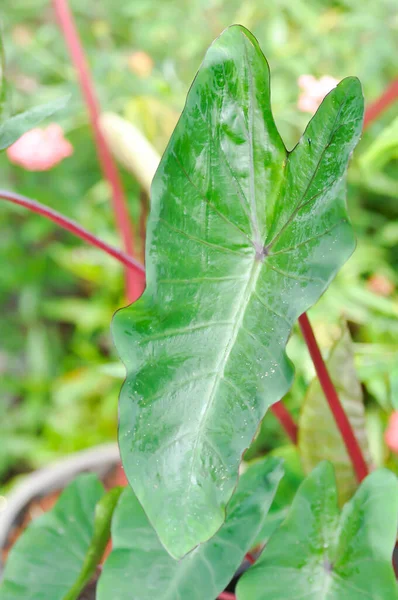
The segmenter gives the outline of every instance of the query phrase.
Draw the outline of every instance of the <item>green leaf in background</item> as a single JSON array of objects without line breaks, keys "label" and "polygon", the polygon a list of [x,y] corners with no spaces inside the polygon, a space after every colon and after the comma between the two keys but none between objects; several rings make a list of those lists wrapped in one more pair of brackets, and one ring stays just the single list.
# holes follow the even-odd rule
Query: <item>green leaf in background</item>
[{"label": "green leaf in background", "polygon": [[384,412],[390,413],[392,409],[398,410],[398,344],[396,340],[395,342],[390,344],[364,343],[355,343],[356,368],[360,381],[365,385],[367,392],[373,396]]},{"label": "green leaf in background", "polygon": [[7,89],[5,77],[5,60],[4,47],[2,38],[1,25],[0,26],[0,118],[2,117],[6,96],[6,89]]},{"label": "green leaf in background", "polygon": [[[329,460],[334,465],[340,505],[344,504],[352,495],[358,486],[352,463],[345,446],[343,440],[318,379],[316,377],[310,385],[302,406],[299,423],[298,445],[304,469],[307,474],[311,472],[316,465],[323,460]],[[341,336],[332,349],[327,362],[328,369],[339,396],[341,402],[366,459],[369,463],[369,451],[366,430],[366,425],[362,389],[355,370],[353,346],[347,326],[343,324]]]},{"label": "green leaf in background", "polygon": [[230,581],[243,560],[246,553],[254,544],[256,538],[264,523],[283,472],[281,460],[272,458],[254,463],[241,477],[236,491],[227,509],[227,518],[220,530],[212,539],[200,546],[180,561],[173,560],[163,547],[134,494],[131,489],[126,489],[117,507],[112,524],[112,534],[113,550],[106,562],[98,584],[97,593],[98,600],[165,600],[173,600],[189,598],[189,600],[214,600]]},{"label": "green leaf in background", "polygon": [[343,189],[345,168],[362,129],[363,101],[359,80],[347,77],[325,99],[294,151],[287,153],[271,114],[268,65],[255,38],[240,25],[226,30],[210,48],[190,90],[184,110],[154,178],[146,249],[147,289],[138,302],[116,314],[113,325],[114,341],[129,373],[121,393],[119,437],[124,468],[131,485],[163,544],[174,557],[181,557],[198,544],[209,539],[225,521],[225,509],[235,487],[242,453],[249,445],[268,407],[284,395],[292,383],[293,370],[284,350],[294,321],[318,299],[353,250],[354,241],[346,210]]},{"label": "green leaf in background", "polygon": [[64,600],[75,600],[79,598],[81,592],[90,581],[94,574],[97,566],[100,562],[102,558],[108,542],[110,538],[112,517],[120,496],[123,490],[123,487],[115,487],[102,497],[98,503],[95,510],[94,533],[89,547],[79,576],[69,593],[65,596]]},{"label": "green leaf in background", "polygon": [[398,158],[398,117],[396,117],[381,133],[365,152],[361,156],[359,160],[359,164],[364,175],[368,176],[373,173],[382,169],[387,162]]},{"label": "green leaf in background", "polygon": [[[393,161],[396,161],[398,157],[398,117],[396,117],[381,133],[373,142],[361,156],[358,162],[360,170],[358,174],[362,181],[362,185],[366,185],[369,189],[381,194],[397,198],[398,183],[396,175],[397,169]],[[391,162],[392,167],[390,174],[386,167]]]},{"label": "green leaf in background", "polygon": [[38,125],[42,121],[65,107],[71,96],[65,96],[31,109],[27,111],[14,116],[4,121],[0,126],[0,151],[4,150],[10,146],[25,133]]},{"label": "green leaf in background", "polygon": [[265,544],[273,533],[285,519],[287,515],[294,497],[305,476],[303,471],[297,446],[290,445],[286,446],[282,446],[274,450],[269,456],[283,460],[284,475],[279,485],[270,509],[256,539],[254,546]]},{"label": "green leaf in background", "polygon": [[0,600],[76,600],[93,575],[102,556],[109,538],[111,517],[122,488],[116,488],[104,496],[104,487],[94,474],[80,476],[66,488],[52,510],[33,521],[16,543],[10,553],[4,573],[4,580],[0,588]]},{"label": "green leaf in background", "polygon": [[354,496],[339,515],[336,488],[332,465],[326,461],[318,465],[302,484],[296,496],[287,519],[271,538],[258,561],[239,581],[237,589],[237,600],[300,600],[304,599],[325,600],[397,600],[397,587],[391,559],[396,537],[398,508],[398,486],[396,475],[385,469],[374,472],[366,478]]}]

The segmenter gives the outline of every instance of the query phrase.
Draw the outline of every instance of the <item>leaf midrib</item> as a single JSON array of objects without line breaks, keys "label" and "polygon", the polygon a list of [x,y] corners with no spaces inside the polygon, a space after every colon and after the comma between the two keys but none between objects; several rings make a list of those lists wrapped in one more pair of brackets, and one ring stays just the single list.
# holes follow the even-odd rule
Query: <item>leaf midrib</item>
[{"label": "leaf midrib", "polygon": [[188,498],[191,491],[193,470],[197,460],[197,455],[199,444],[199,440],[202,439],[202,435],[207,416],[212,405],[220,382],[223,377],[228,360],[233,349],[238,335],[242,325],[245,314],[262,269],[263,263],[254,258],[248,279],[246,285],[238,302],[238,307],[232,319],[234,323],[228,342],[215,370],[216,372],[208,397],[206,407],[200,420],[191,459],[191,468],[189,476],[189,486],[187,490]]},{"label": "leaf midrib", "polygon": [[[234,323],[228,342],[217,366],[215,370],[216,372],[208,397],[205,409],[199,422],[191,459],[191,467],[189,473],[189,485],[187,491],[188,498],[192,488],[192,482],[194,467],[197,462],[197,455],[199,447],[199,442],[203,437],[203,432],[209,411],[213,404],[219,383],[223,377],[229,357],[235,345],[237,337],[242,325],[245,314],[258,280],[263,264],[263,262],[254,258],[248,280],[238,304],[238,308],[232,319]],[[347,90],[336,114],[328,141],[322,151],[309,181],[306,186],[305,190],[288,220],[274,238],[267,248],[273,246],[286,227],[287,223],[290,223],[300,209],[303,201],[317,173],[327,148],[328,148],[336,132],[336,124],[340,116],[341,112],[347,101],[348,94]],[[250,168],[251,175],[254,175],[254,158],[252,152],[250,156],[251,161]],[[282,176],[274,193],[278,194],[281,184],[286,180]]]},{"label": "leaf midrib", "polygon": [[[247,282],[242,294],[241,299],[238,303],[238,308],[232,320],[234,324],[227,344],[219,362],[216,368],[216,372],[208,398],[206,406],[199,423],[191,460],[191,466],[189,474],[189,485],[187,491],[187,497],[191,494],[194,465],[197,463],[197,455],[199,447],[199,440],[203,438],[203,432],[209,411],[213,403],[219,384],[223,377],[228,360],[233,349],[238,335],[241,328],[246,311],[251,299],[263,266],[262,260],[258,260],[256,256],[259,249],[257,246],[262,240],[253,239],[253,243],[256,253],[253,257],[253,262]],[[252,216],[254,220],[255,231],[252,232],[255,237],[260,235],[258,226],[257,207],[255,197],[255,180],[253,137],[252,133],[253,125],[253,81],[250,63],[248,58],[246,42],[250,42],[247,37],[242,33],[244,40],[245,58],[246,65],[249,75],[249,93],[250,97],[249,108],[249,122],[246,121],[250,158],[250,205],[254,213]],[[278,194],[282,182],[284,178],[279,179],[279,186],[275,186],[274,196]]]},{"label": "leaf midrib", "polygon": [[[248,103],[247,118],[245,118],[246,127],[247,129],[250,166],[250,177],[249,181],[250,187],[250,204],[249,204],[252,214],[252,218],[251,218],[253,230],[253,241],[255,249],[258,251],[262,241],[259,226],[257,211],[254,163],[253,119],[254,96],[253,95],[253,76],[248,54],[246,43],[249,41],[246,35],[242,32],[241,32],[244,39],[243,45],[244,43],[245,60],[248,77],[249,102]],[[245,116],[245,112],[242,106],[242,112]]]}]

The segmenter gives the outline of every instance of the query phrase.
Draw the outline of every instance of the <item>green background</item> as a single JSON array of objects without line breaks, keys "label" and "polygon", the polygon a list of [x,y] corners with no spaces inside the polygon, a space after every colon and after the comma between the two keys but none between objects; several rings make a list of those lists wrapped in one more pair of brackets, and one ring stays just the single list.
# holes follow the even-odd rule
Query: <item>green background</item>
[{"label": "green background", "polygon": [[[230,23],[240,23],[256,34],[272,71],[272,103],[277,125],[289,149],[295,144],[311,115],[298,112],[298,77],[302,74],[360,77],[367,104],[380,95],[396,75],[396,47],[398,18],[395,1],[382,0],[364,5],[360,0],[296,2],[165,0],[126,2],[122,0],[77,0],[70,2],[86,49],[101,105],[135,122],[162,153],[181,109],[190,84],[209,44]],[[116,440],[117,399],[123,372],[110,337],[110,323],[114,310],[124,304],[122,266],[38,217],[3,203],[0,207],[0,480],[4,486],[16,475],[62,455],[107,440]],[[356,365],[364,388],[371,456],[376,465],[386,464],[396,470],[397,463],[383,443],[383,431],[394,404],[398,408],[398,274],[398,202],[395,178],[398,141],[380,149],[377,161],[366,162],[373,143],[398,115],[397,104],[376,121],[362,137],[349,171],[348,188],[349,211],[358,240],[358,249],[310,315],[323,349],[327,350],[339,333],[339,317],[347,317],[354,342]],[[86,111],[49,1],[21,0],[0,9],[7,63],[9,115],[70,92],[73,96],[66,110],[53,118],[63,126],[75,154],[47,173],[30,173],[10,164],[5,153],[0,156],[0,187],[16,190],[60,210],[112,244],[119,245],[106,186],[99,169]],[[296,417],[305,391],[313,373],[301,336],[294,332],[287,351],[296,365],[297,378],[286,402]],[[287,442],[271,414],[265,419],[256,449],[269,449]],[[127,172],[121,172],[138,238],[139,186]],[[141,77],[129,67],[129,55],[142,50],[154,61],[149,77]],[[392,287],[386,296],[373,292],[368,280],[375,275],[386,277]]]}]

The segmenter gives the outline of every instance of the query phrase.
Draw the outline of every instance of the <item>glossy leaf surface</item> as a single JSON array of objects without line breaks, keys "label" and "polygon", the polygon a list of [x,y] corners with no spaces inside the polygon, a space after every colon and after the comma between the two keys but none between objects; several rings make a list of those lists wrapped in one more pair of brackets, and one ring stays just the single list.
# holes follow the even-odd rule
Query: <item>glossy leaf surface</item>
[{"label": "glossy leaf surface", "polygon": [[293,370],[284,350],[294,321],[317,300],[354,248],[353,234],[347,217],[342,184],[347,162],[361,132],[363,101],[359,81],[349,77],[327,96],[298,145],[290,154],[286,151],[271,114],[268,66],[255,38],[241,26],[232,26],[213,43],[190,90],[185,107],[153,181],[146,254],[147,289],[138,302],[116,314],[113,325],[114,341],[129,373],[120,397],[120,448],[127,477],[164,545],[173,556],[180,557],[215,534],[225,519],[225,509],[235,487],[242,453],[249,445],[268,407],[281,398],[291,385]]},{"label": "glossy leaf surface", "polygon": [[27,111],[14,116],[6,120],[0,124],[0,151],[4,150],[10,146],[25,133],[38,125],[45,119],[51,116],[56,112],[65,107],[70,97],[65,96],[33,108]]},{"label": "glossy leaf surface", "polygon": [[258,561],[239,581],[237,589],[237,600],[300,600],[304,599],[329,600],[395,600],[397,596],[397,587],[391,559],[396,537],[398,508],[398,483],[395,475],[387,470],[376,471],[366,478],[354,496],[339,515],[337,493],[332,464],[325,462],[319,464],[303,483],[296,496],[287,519],[271,538]]},{"label": "glossy leaf surface", "polygon": [[104,489],[96,475],[82,475],[66,488],[52,510],[33,521],[14,546],[8,558],[4,574],[4,580],[0,588],[0,600],[76,600],[94,573],[109,538],[111,516],[120,492],[118,488],[104,496]]},{"label": "glossy leaf surface", "polygon": [[[309,388],[303,404],[299,421],[299,449],[304,469],[309,474],[321,460],[329,460],[333,464],[336,476],[339,499],[341,505],[350,498],[358,486],[351,460],[348,454],[341,435],[318,380],[314,379]],[[369,463],[369,457],[362,389],[355,370],[353,346],[348,329],[344,325],[341,336],[332,349],[327,363],[328,369],[339,396],[341,402],[366,459]]]},{"label": "glossy leaf surface", "polygon": [[159,600],[214,600],[230,581],[244,558],[245,554],[253,545],[256,538],[264,523],[283,472],[281,461],[277,459],[265,459],[251,466],[240,479],[237,489],[228,507],[226,521],[218,533],[210,540],[179,561],[173,560],[163,547],[134,494],[130,488],[125,490],[115,513],[112,525],[113,550],[106,562],[98,585],[97,600],[151,600],[155,598]]}]

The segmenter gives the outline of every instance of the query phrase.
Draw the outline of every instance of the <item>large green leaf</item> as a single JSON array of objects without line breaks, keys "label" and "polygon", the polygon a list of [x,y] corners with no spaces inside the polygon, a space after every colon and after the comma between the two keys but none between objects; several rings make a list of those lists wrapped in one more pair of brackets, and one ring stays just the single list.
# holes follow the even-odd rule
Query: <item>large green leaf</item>
[{"label": "large green leaf", "polygon": [[76,600],[93,575],[109,539],[111,517],[122,488],[116,488],[104,496],[104,487],[94,474],[80,476],[64,490],[54,508],[49,512],[33,521],[16,543],[11,552],[6,565],[3,582],[0,588],[0,600]]},{"label": "large green leaf", "polygon": [[239,25],[226,30],[210,48],[189,93],[185,108],[153,181],[146,256],[147,289],[138,302],[116,314],[113,325],[114,341],[129,373],[120,398],[120,447],[127,477],[164,545],[177,558],[212,536],[225,520],[225,508],[235,488],[241,454],[249,445],[268,407],[284,395],[292,383],[293,370],[284,350],[294,321],[317,300],[355,246],[347,216],[342,183],[348,159],[359,137],[362,125],[363,101],[359,80],[349,77],[327,96],[296,148],[288,154],[279,135],[271,113],[268,66],[255,38]]},{"label": "large green leaf", "polygon": [[[308,474],[321,460],[329,460],[334,465],[337,482],[339,500],[341,505],[352,496],[358,485],[354,470],[340,432],[328,404],[318,379],[315,379],[310,385],[300,413],[298,443],[304,469]],[[353,346],[348,329],[344,324],[341,336],[334,346],[327,361],[328,369],[339,395],[342,404],[366,459],[370,460],[367,438],[362,389],[355,370]]]},{"label": "large green leaf", "polygon": [[391,559],[396,537],[398,508],[398,483],[395,475],[386,469],[375,472],[368,476],[352,499],[339,514],[335,481],[331,463],[323,462],[318,465],[302,484],[296,496],[287,519],[271,538],[257,563],[244,575],[238,584],[237,593],[238,600],[367,600],[395,600],[397,596],[397,587]]},{"label": "large green leaf", "polygon": [[65,96],[47,103],[33,108],[27,111],[14,116],[4,121],[0,126],[0,152],[10,146],[25,133],[31,129],[37,126],[40,122],[49,117],[66,106],[70,96]]},{"label": "large green leaf", "polygon": [[112,524],[113,551],[105,564],[98,586],[97,596],[98,600],[169,600],[214,600],[230,581],[243,559],[246,553],[253,545],[263,525],[283,472],[281,461],[277,459],[266,459],[252,465],[240,479],[237,489],[228,506],[226,521],[218,533],[210,540],[179,561],[173,560],[163,547],[134,494],[131,489],[125,490],[116,510]]}]

